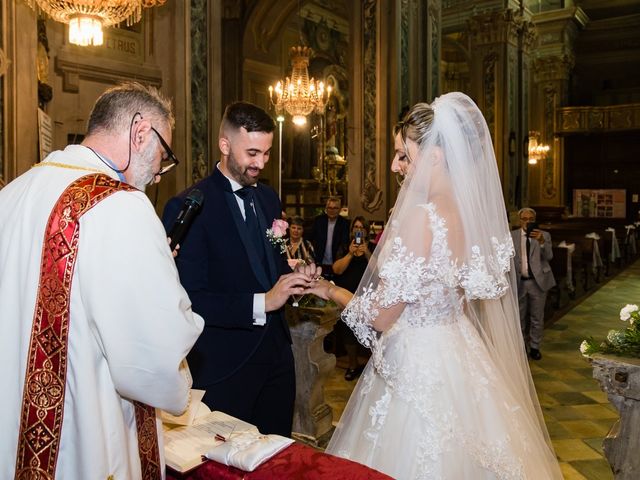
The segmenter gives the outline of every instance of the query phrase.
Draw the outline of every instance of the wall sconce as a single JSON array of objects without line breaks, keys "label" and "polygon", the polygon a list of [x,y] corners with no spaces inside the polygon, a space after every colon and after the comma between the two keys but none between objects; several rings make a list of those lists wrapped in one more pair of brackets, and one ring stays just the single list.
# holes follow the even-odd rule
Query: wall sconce
[{"label": "wall sconce", "polygon": [[547,145],[540,142],[540,133],[536,131],[529,131],[528,140],[528,163],[531,165],[535,165],[546,157],[551,148]]}]

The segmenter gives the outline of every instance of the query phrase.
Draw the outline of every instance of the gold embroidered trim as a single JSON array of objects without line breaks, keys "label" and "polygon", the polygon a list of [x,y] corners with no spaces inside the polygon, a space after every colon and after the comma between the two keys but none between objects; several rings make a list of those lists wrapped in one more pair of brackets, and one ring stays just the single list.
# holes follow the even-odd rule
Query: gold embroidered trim
[{"label": "gold embroidered trim", "polygon": [[72,165],[55,162],[47,161],[49,162],[38,163],[33,165],[32,168],[47,166],[51,166],[60,168],[64,168],[73,170],[86,171],[105,174],[104,170],[88,167],[83,167]]},{"label": "gold embroidered trim", "polygon": [[[82,176],[67,187],[54,206],[48,220],[42,250],[40,279],[28,353],[21,413],[15,474],[16,480],[54,480],[61,435],[66,384],[71,282],[78,250],[79,232],[79,218],[101,200],[120,190],[135,191],[132,187],[103,174]],[[142,476],[142,480],[159,480],[161,476],[158,442],[155,420],[155,408],[134,401]]]}]

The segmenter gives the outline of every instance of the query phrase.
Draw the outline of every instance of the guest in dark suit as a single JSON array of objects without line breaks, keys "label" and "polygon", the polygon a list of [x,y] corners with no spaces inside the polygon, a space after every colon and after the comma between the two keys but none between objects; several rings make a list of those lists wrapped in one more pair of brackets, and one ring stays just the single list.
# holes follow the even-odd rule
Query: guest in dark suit
[{"label": "guest in dark suit", "polygon": [[[311,277],[302,273],[292,273],[280,248],[269,243],[265,234],[275,219],[280,219],[282,210],[277,194],[270,188],[257,182],[260,173],[269,159],[275,125],[273,119],[262,109],[249,103],[237,102],[226,107],[219,134],[220,161],[210,176],[193,186],[204,194],[204,204],[180,247],[176,261],[181,281],[193,304],[193,309],[205,319],[204,331],[188,356],[195,387],[206,390],[204,401],[211,408],[225,412],[256,425],[262,433],[276,433],[290,437],[295,393],[295,376],[290,333],[285,319],[283,306],[291,294],[302,294]],[[167,202],[162,220],[167,230],[171,228],[190,189]]]},{"label": "guest in dark suit", "polygon": [[530,208],[524,208],[519,211],[520,228],[511,232],[515,249],[515,256],[514,260],[518,286],[518,295],[521,325],[524,337],[529,346],[529,356],[535,360],[541,359],[540,346],[543,337],[545,304],[548,291],[556,284],[549,262],[553,258],[552,245],[550,234],[537,228],[528,227],[536,221],[536,212]]},{"label": "guest in dark suit", "polygon": [[318,216],[314,219],[311,242],[312,242],[316,256],[316,261],[321,264],[324,277],[330,279],[333,275],[333,262],[338,259],[337,252],[341,247],[348,246],[350,242],[349,233],[349,221],[339,215],[341,208],[341,201],[339,197],[329,197],[326,204],[325,213]]}]

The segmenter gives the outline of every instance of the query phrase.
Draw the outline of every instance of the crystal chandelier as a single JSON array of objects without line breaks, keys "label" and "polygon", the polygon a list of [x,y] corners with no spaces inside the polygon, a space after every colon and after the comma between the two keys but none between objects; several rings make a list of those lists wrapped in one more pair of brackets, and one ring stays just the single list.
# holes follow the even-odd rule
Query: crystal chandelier
[{"label": "crystal chandelier", "polygon": [[319,114],[323,113],[331,92],[331,86],[325,87],[324,82],[316,82],[313,78],[309,79],[308,70],[309,61],[314,52],[311,48],[304,46],[293,46],[289,53],[291,59],[292,69],[291,77],[286,77],[284,82],[278,81],[275,87],[269,85],[269,93],[271,101],[275,107],[277,113],[281,114],[285,111],[292,115],[295,125],[302,125],[306,123],[306,116],[314,111]]},{"label": "crystal chandelier", "polygon": [[126,20],[126,24],[130,25],[139,21],[141,17],[142,9],[162,5],[167,0],[24,0],[32,9],[36,7],[56,21],[69,24],[69,42],[76,45],[85,46],[91,45],[98,46],[103,44],[103,35],[102,28],[120,23]]},{"label": "crystal chandelier", "polygon": [[528,164],[534,165],[546,157],[550,149],[549,146],[540,142],[540,133],[536,131],[530,131],[528,139]]}]

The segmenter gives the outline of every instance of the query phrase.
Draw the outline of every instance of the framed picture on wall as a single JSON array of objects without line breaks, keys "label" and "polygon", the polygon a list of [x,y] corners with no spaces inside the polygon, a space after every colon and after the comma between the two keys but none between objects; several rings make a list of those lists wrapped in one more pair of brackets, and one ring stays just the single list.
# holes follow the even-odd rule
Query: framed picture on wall
[{"label": "framed picture on wall", "polygon": [[579,217],[626,218],[626,189],[573,189],[573,216]]}]

